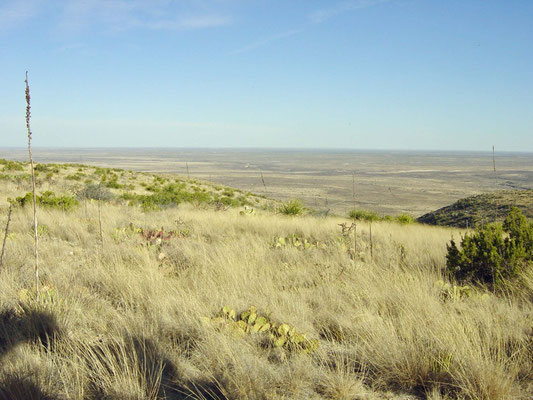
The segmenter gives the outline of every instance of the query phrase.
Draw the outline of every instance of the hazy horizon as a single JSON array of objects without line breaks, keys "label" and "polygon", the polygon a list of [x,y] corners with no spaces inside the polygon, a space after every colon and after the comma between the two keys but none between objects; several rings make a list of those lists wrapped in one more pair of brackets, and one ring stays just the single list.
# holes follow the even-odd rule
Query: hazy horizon
[{"label": "hazy horizon", "polygon": [[[325,148],[303,147],[208,147],[181,147],[177,146],[173,147],[143,146],[32,146],[33,151],[46,150],[55,150],[59,151],[78,150],[92,151],[111,150],[121,151],[152,150],[167,152],[175,150],[192,151],[228,151],[273,152],[277,151],[282,152],[313,152],[336,153],[406,153],[464,154],[480,154],[493,155],[492,148],[488,150],[434,149],[404,149],[392,148],[388,149],[366,148]],[[510,154],[533,155],[533,151],[505,150],[499,150],[495,149],[495,155],[502,154],[506,155]],[[9,150],[18,150],[27,153],[27,146],[0,146],[0,151]]]}]

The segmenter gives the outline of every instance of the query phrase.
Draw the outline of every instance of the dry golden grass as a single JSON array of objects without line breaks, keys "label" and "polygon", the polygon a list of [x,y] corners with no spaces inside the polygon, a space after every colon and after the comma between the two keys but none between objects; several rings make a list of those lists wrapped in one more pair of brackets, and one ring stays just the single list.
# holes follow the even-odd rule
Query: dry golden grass
[{"label": "dry golden grass", "polygon": [[[510,399],[531,398],[533,375],[533,275],[525,276],[521,287],[506,296],[496,296],[479,287],[470,298],[445,300],[436,281],[444,280],[445,244],[457,230],[380,222],[373,224],[374,256],[371,260],[368,245],[368,226],[360,223],[356,263],[343,245],[338,218],[284,217],[265,212],[241,217],[236,209],[218,212],[187,206],[149,213],[119,204],[103,204],[102,216],[105,253],[99,243],[97,203],[90,203],[71,212],[39,209],[41,280],[43,286],[39,302],[32,297],[32,215],[30,209],[16,209],[13,213],[3,269],[0,273],[0,399],[329,399],[333,400],[423,398]],[[277,322],[286,322],[321,342],[318,351],[310,355],[295,354],[264,346],[259,334],[239,338],[202,323],[203,317],[215,315],[226,304],[239,312],[253,305]],[[139,234],[125,229],[130,226],[184,231],[187,235],[149,246]],[[274,248],[274,237],[295,234],[325,243],[326,248]],[[17,192],[13,187],[4,184],[4,194]]]}]

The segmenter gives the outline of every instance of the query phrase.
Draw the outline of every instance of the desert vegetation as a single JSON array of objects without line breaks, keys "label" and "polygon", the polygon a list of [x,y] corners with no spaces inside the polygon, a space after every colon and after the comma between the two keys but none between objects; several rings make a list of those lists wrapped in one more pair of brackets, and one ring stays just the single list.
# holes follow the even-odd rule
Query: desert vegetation
[{"label": "desert vegetation", "polygon": [[476,281],[491,284],[493,289],[500,289],[520,277],[524,268],[530,268],[533,258],[533,222],[527,220],[518,208],[512,208],[503,223],[493,223],[479,228],[476,232],[464,235],[461,239],[460,251],[453,239],[447,247],[448,251],[447,258],[447,268],[456,279],[463,281]]},{"label": "desert vegetation", "polygon": [[[32,209],[24,205],[29,186],[27,163],[17,163],[0,182],[2,228],[7,223],[9,199],[13,205],[0,280],[0,398],[9,399],[401,399],[476,399],[529,398],[533,392],[533,272],[527,259],[516,272],[518,278],[504,290],[494,290],[491,280],[464,279],[451,269],[447,256],[451,238],[472,237],[478,233],[463,229],[400,223],[393,219],[357,220],[357,231],[347,228],[353,219],[280,211],[290,203],[280,204],[258,196],[177,176],[141,173],[80,165],[35,165],[37,194],[50,202],[37,201],[39,220],[40,297],[36,298],[33,277]],[[518,217],[501,227],[501,241],[512,240],[513,231],[523,220]],[[66,208],[56,199],[66,197],[78,203]],[[369,225],[372,223],[373,256],[370,252]],[[465,243],[456,247],[457,253],[469,249]],[[79,172],[80,180],[66,179]],[[358,249],[353,248],[355,231]]]},{"label": "desert vegetation", "polygon": [[408,214],[404,213],[399,214],[395,216],[387,215],[381,216],[377,213],[373,211],[369,210],[361,209],[352,209],[347,216],[350,218],[359,221],[366,221],[370,222],[375,221],[394,221],[403,224],[408,224],[417,222],[415,218]]},{"label": "desert vegetation", "polygon": [[486,193],[461,199],[450,205],[429,213],[427,213],[418,218],[419,222],[436,225],[441,225],[461,227],[474,227],[494,222],[502,222],[513,208],[518,208],[528,218],[533,218],[533,189],[527,189],[525,190],[501,190],[494,192]]}]

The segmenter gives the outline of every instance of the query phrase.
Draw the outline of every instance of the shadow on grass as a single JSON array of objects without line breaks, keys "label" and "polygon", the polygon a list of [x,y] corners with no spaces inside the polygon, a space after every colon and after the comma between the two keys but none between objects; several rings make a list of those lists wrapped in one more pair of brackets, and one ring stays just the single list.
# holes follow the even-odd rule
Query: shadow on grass
[{"label": "shadow on grass", "polygon": [[[146,398],[153,398],[173,400],[195,399],[204,400],[222,400],[227,399],[217,385],[210,382],[198,379],[193,381],[185,379],[176,364],[166,356],[159,345],[151,339],[140,336],[133,336],[118,340],[111,339],[102,341],[87,348],[86,352],[85,361],[93,376],[90,380],[88,398],[93,399],[104,399],[122,400],[129,399],[127,387],[121,388],[114,386],[110,394],[110,382],[107,378],[116,378],[118,374],[128,374],[139,381],[140,387],[144,388]],[[100,379],[105,375],[107,379]]]},{"label": "shadow on grass", "polygon": [[0,400],[56,400],[60,398],[51,396],[43,392],[35,382],[33,376],[13,374],[6,374],[0,380]]},{"label": "shadow on grass", "polygon": [[[220,384],[215,379],[211,380],[204,378],[186,379],[174,362],[167,357],[159,344],[151,339],[141,336],[128,336],[122,340],[110,339],[86,346],[82,345],[86,365],[92,376],[89,381],[86,394],[88,399],[128,400],[127,388],[123,391],[116,387],[112,394],[101,378],[105,375],[109,376],[126,371],[135,371],[135,377],[144,383],[140,387],[155,388],[156,393],[145,393],[147,399],[155,394],[157,399],[181,400],[188,399],[211,400],[223,400],[228,398]],[[54,341],[61,336],[61,330],[54,314],[47,311],[33,308],[26,308],[22,310],[7,309],[0,312],[0,365],[11,350],[23,343],[30,343],[53,350]],[[53,400],[58,399],[40,388],[38,377],[27,371],[9,371],[0,375],[0,400],[15,399],[32,399]]]},{"label": "shadow on grass", "polygon": [[21,312],[17,312],[13,310],[4,310],[0,312],[0,359],[15,346],[23,342],[29,342],[39,344],[47,348],[51,346],[56,337],[60,334],[59,326],[55,315],[47,311],[29,308]]},{"label": "shadow on grass", "polygon": [[[8,352],[21,343],[34,343],[45,347],[50,348],[53,342],[60,332],[56,317],[51,313],[46,311],[28,308],[21,312],[17,312],[13,310],[4,310],[0,312],[0,364]],[[0,400],[24,399],[33,400],[55,400],[56,398],[49,395],[42,391],[37,383],[33,374],[22,372],[8,372],[0,375]]]}]

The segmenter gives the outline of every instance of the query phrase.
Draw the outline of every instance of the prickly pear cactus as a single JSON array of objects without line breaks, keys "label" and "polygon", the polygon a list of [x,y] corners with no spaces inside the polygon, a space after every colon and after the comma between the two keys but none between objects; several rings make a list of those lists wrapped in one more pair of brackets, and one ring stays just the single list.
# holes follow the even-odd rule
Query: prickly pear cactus
[{"label": "prickly pear cactus", "polygon": [[453,285],[449,283],[445,282],[439,279],[435,284],[440,290],[440,296],[444,301],[448,301],[457,302],[469,297],[471,297],[472,293],[472,289],[467,285],[463,286]]},{"label": "prickly pear cactus", "polygon": [[327,244],[316,240],[306,238],[302,236],[296,234],[292,234],[288,236],[276,236],[272,244],[272,248],[295,248],[299,250],[307,250],[312,248],[316,248],[323,249],[327,248]]},{"label": "prickly pear cactus", "polygon": [[309,354],[317,350],[319,346],[318,340],[314,339],[309,339],[305,334],[297,332],[295,328],[286,323],[278,324],[270,320],[268,316],[258,314],[256,307],[251,306],[246,310],[238,314],[228,306],[224,306],[220,312],[215,316],[211,318],[204,318],[204,321],[217,329],[228,331],[238,337],[242,337],[247,334],[264,334],[268,339],[270,346],[295,353]]},{"label": "prickly pear cactus", "polygon": [[244,210],[242,210],[238,213],[242,216],[248,216],[255,215],[256,213],[256,211],[254,209],[247,206],[244,206]]}]

